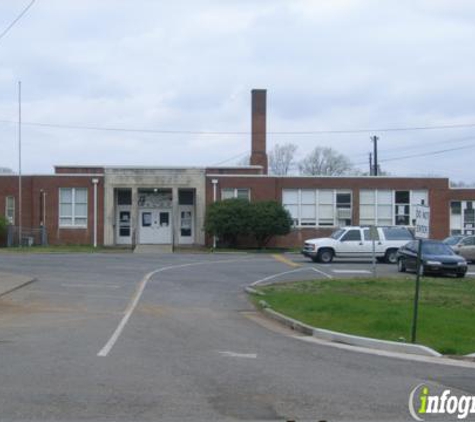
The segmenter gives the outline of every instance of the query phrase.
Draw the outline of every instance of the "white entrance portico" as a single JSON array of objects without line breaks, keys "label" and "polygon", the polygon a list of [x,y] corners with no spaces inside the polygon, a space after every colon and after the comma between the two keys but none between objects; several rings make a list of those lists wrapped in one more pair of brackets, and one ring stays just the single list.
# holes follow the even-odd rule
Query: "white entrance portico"
[{"label": "white entrance portico", "polygon": [[205,174],[203,169],[190,168],[186,169],[148,168],[127,168],[105,167],[105,217],[104,236],[106,245],[170,245],[174,246],[183,245],[204,245],[204,233],[202,229],[204,223],[205,203]]}]

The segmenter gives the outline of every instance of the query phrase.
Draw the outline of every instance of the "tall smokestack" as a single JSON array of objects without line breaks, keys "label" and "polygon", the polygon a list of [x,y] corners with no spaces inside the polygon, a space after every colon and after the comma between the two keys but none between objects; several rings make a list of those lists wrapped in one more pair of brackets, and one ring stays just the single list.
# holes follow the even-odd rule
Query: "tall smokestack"
[{"label": "tall smokestack", "polygon": [[263,167],[263,174],[268,174],[268,160],[266,150],[266,90],[260,89],[255,89],[251,91],[252,95],[252,151],[250,161],[250,165],[259,165]]}]

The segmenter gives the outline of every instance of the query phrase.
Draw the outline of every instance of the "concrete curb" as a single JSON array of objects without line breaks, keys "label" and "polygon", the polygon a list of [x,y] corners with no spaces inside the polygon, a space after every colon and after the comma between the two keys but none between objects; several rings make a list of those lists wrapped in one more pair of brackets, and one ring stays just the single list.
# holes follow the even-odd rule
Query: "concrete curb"
[{"label": "concrete curb", "polygon": [[[38,279],[30,277],[24,276],[13,275],[11,276],[19,280],[15,283],[12,283],[12,285],[8,287],[4,290],[1,289],[1,284],[0,287],[0,297],[6,296],[7,295],[15,291],[32,283]],[[7,274],[1,274],[4,276]]]},{"label": "concrete curb", "polygon": [[263,312],[272,318],[298,332],[323,340],[355,346],[392,352],[411,354],[424,356],[439,357],[443,355],[428,347],[420,345],[394,342],[392,341],[380,340],[341,333],[329,330],[317,328],[311,326],[281,314],[269,308],[264,308]]},{"label": "concrete curb", "polygon": [[[299,332],[322,340],[350,345],[372,349],[424,356],[438,357],[442,357],[443,355],[427,346],[375,339],[342,333],[314,327],[291,318],[273,310],[266,304],[262,310],[266,315],[292,329]],[[251,286],[244,287],[245,293],[263,296],[265,295]],[[467,357],[473,357],[474,355],[467,355]]]},{"label": "concrete curb", "polygon": [[265,296],[265,294],[264,293],[257,290],[249,286],[248,286],[244,288],[244,291],[249,294],[261,296]]}]

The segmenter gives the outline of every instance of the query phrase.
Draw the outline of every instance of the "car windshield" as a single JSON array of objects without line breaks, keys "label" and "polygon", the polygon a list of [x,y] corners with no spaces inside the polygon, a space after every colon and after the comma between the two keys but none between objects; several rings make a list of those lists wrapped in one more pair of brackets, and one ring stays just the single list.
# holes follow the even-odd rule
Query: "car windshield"
[{"label": "car windshield", "polygon": [[433,255],[455,255],[455,254],[451,248],[447,245],[441,242],[430,242],[426,243],[424,242],[422,246],[422,251],[424,254]]},{"label": "car windshield", "polygon": [[463,237],[464,236],[451,236],[443,240],[443,244],[444,243],[450,246],[456,245]]},{"label": "car windshield", "polygon": [[341,236],[345,231],[346,230],[341,229],[339,229],[335,231],[330,235],[330,238],[335,239],[339,239]]}]

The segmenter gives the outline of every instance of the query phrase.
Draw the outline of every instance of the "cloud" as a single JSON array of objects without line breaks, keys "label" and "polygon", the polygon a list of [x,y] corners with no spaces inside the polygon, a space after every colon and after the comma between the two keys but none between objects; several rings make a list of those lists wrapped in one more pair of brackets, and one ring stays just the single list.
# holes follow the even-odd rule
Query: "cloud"
[{"label": "cloud", "polygon": [[[474,37],[475,6],[470,1],[406,0],[387,2],[372,0],[337,0],[329,2],[297,0],[223,1],[211,0],[162,2],[139,0],[132,3],[124,0],[65,2],[44,0],[36,3],[29,13],[0,43],[0,120],[16,119],[17,103],[16,83],[21,79],[23,83],[24,120],[79,125],[194,131],[250,131],[250,89],[268,88],[268,130],[288,131],[375,128],[473,122],[474,53],[471,41]],[[73,162],[77,164],[202,165],[221,161],[250,149],[250,136],[154,135],[25,127],[25,170],[31,172],[49,172],[54,164]],[[368,134],[315,136],[269,136],[269,147],[278,142],[297,142],[301,155],[318,145],[332,146],[349,155],[356,162],[364,163],[371,148]],[[431,144],[469,135],[471,130],[396,133],[381,133],[381,154],[387,148],[410,148],[417,142],[429,152]],[[448,175],[457,173],[457,179],[472,177],[453,164],[459,155],[448,154],[417,161],[422,172],[436,163]],[[6,150],[0,157],[0,167],[15,167],[15,126],[0,123],[0,135]],[[0,5],[0,28],[19,12],[16,4],[5,2]],[[394,173],[403,175],[413,170],[410,160],[386,163]]]}]

